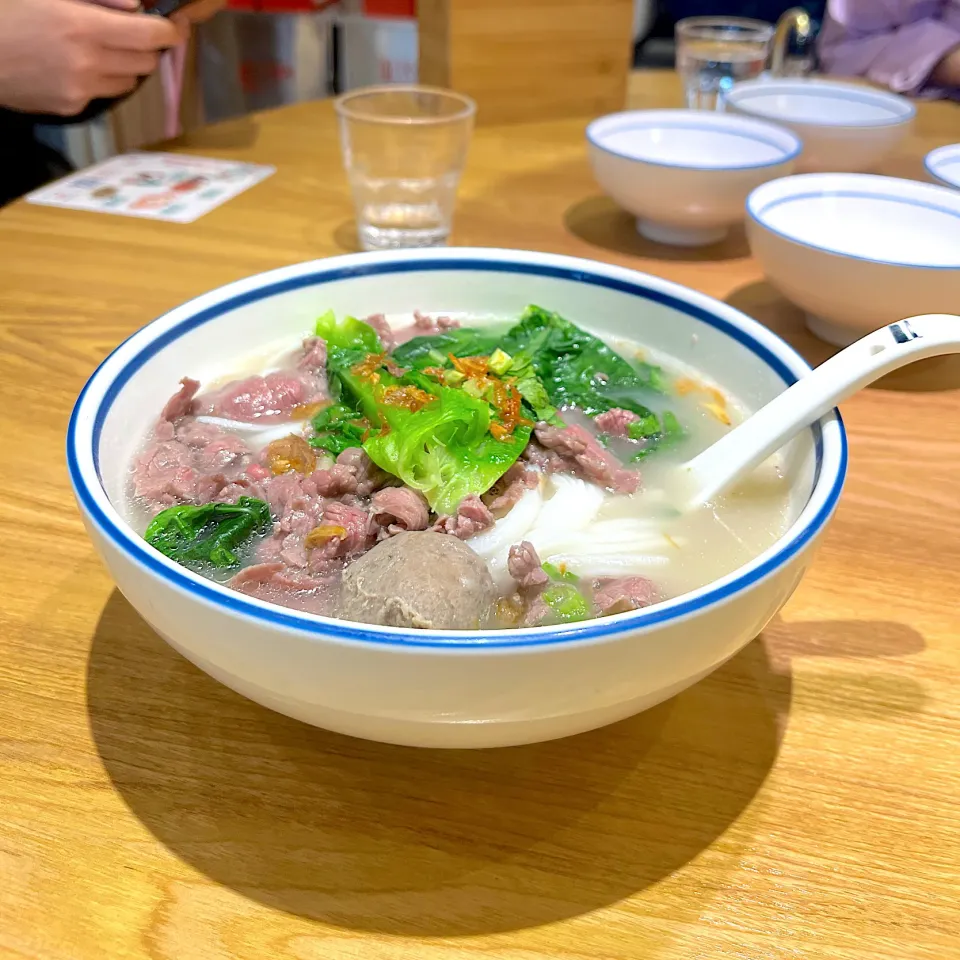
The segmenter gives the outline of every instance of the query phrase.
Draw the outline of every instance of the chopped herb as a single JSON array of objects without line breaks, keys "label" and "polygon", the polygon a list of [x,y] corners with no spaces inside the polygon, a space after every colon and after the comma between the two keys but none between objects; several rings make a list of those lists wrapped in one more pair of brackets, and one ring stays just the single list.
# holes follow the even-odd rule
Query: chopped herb
[{"label": "chopped herb", "polygon": [[543,591],[542,596],[544,601],[559,621],[565,623],[588,619],[591,615],[590,607],[587,601],[577,588],[572,585],[563,583],[553,583]]},{"label": "chopped herb", "polygon": [[362,446],[364,437],[371,425],[357,411],[342,403],[337,403],[324,408],[311,420],[315,433],[308,441],[313,447],[324,450],[336,457],[348,448]]},{"label": "chopped herb", "polygon": [[635,454],[631,459],[638,462],[656,451],[669,448],[678,444],[686,438],[686,432],[675,415],[670,411],[665,411],[662,415],[662,427],[658,432],[646,438],[646,445]]},{"label": "chopped herb", "polygon": [[489,357],[489,369],[498,376],[502,376],[510,370],[513,358],[508,354],[497,347]]},{"label": "chopped herb", "polygon": [[542,563],[542,568],[552,580],[557,581],[571,583],[575,583],[579,582],[579,577],[571,571],[559,567],[549,562]]},{"label": "chopped herb", "polygon": [[628,437],[633,440],[639,440],[651,437],[661,432],[661,425],[656,415],[651,412],[628,425],[627,430]]}]

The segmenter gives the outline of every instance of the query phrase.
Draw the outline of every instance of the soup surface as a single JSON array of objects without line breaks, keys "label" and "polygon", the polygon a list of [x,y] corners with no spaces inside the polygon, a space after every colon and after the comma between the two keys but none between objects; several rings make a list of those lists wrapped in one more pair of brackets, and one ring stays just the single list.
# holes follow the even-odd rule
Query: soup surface
[{"label": "soup surface", "polygon": [[669,505],[670,473],[749,414],[734,394],[678,361],[632,341],[604,342],[550,310],[530,306],[516,322],[461,322],[417,314],[405,327],[378,314],[364,321],[325,314],[301,343],[273,344],[232,364],[228,375],[203,385],[185,376],[130,466],[128,519],[156,550],[196,572],[257,598],[310,612],[383,625],[445,629],[480,629],[553,624],[619,613],[667,600],[730,573],[774,543],[794,518],[789,489],[775,458],[755,473],[747,485],[703,509],[682,514]]}]

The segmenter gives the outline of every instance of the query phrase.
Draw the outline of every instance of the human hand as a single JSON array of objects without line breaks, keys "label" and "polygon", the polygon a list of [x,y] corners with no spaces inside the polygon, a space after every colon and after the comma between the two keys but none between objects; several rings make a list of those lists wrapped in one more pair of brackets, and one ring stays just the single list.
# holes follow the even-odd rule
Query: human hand
[{"label": "human hand", "polygon": [[162,18],[128,13],[77,0],[0,0],[0,105],[17,110],[71,116],[82,111],[89,101],[102,97],[116,97],[133,90],[139,78],[155,71],[160,51],[179,43],[177,27]]},{"label": "human hand", "polygon": [[171,19],[177,22],[188,24],[201,23],[208,20],[226,6],[227,0],[195,0],[172,15]]},{"label": "human hand", "polygon": [[[186,6],[172,14],[169,19],[177,28],[181,35],[182,39],[186,39],[189,35],[192,24],[205,22],[226,6],[227,0],[193,0]],[[125,11],[135,11],[140,8],[140,0],[87,0],[102,6]]]},{"label": "human hand", "polygon": [[939,62],[932,75],[933,82],[939,86],[950,88],[955,87],[960,89],[960,45],[949,53]]}]

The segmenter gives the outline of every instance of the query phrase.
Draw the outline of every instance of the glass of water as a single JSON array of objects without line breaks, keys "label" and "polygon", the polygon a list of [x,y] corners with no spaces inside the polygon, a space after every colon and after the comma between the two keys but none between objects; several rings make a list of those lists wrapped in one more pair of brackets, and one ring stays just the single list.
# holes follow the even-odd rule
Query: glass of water
[{"label": "glass of water", "polygon": [[684,85],[686,100],[688,108],[710,110],[721,108],[723,95],[735,82],[757,78],[765,69],[775,28],[772,24],[757,20],[729,17],[693,17],[678,21],[676,25],[676,64]]},{"label": "glass of water", "polygon": [[440,246],[446,244],[450,232],[456,191],[470,140],[476,107],[472,99],[453,92],[428,87],[395,85],[359,89],[339,97],[335,102],[344,160],[356,210],[357,227],[361,246],[366,250]]}]

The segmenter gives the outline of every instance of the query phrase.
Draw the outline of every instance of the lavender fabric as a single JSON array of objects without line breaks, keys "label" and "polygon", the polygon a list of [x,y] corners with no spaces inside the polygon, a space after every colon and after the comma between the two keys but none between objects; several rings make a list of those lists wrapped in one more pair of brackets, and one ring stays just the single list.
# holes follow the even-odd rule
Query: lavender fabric
[{"label": "lavender fabric", "polygon": [[827,73],[865,77],[898,93],[912,96],[960,98],[960,88],[941,88],[932,83],[931,74],[942,59],[960,45],[960,0],[829,0],[825,22],[817,44],[821,63]]}]

